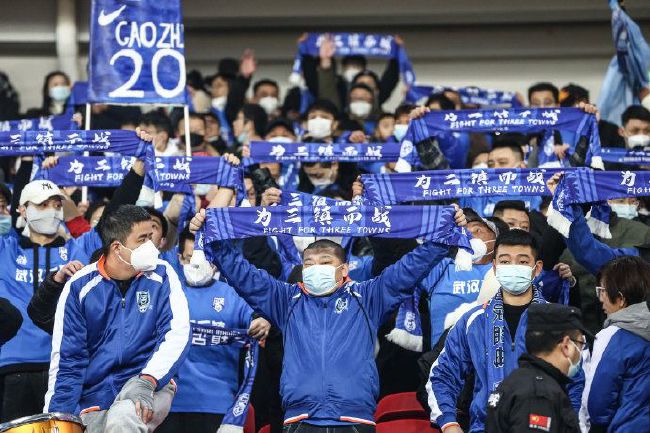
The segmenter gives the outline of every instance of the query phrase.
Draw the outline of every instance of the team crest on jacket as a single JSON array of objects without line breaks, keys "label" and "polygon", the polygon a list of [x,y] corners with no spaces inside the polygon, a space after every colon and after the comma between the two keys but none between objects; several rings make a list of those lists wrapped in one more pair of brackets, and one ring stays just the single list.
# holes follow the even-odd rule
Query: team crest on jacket
[{"label": "team crest on jacket", "polygon": [[225,298],[221,297],[216,297],[212,299],[214,300],[213,301],[212,305],[215,311],[220,312],[222,311],[225,304]]},{"label": "team crest on jacket", "polygon": [[59,247],[59,255],[62,261],[68,261],[68,251],[66,247]]},{"label": "team crest on jacket", "polygon": [[27,263],[27,259],[25,255],[18,255],[16,259],[16,264],[23,266],[25,266]]},{"label": "team crest on jacket", "polygon": [[150,305],[150,296],[149,291],[137,291],[136,294],[137,304],[139,311],[139,312],[143,313],[147,311],[149,309]]},{"label": "team crest on jacket", "polygon": [[336,300],[335,307],[335,313],[340,314],[344,311],[348,309],[348,300],[346,299],[339,298]]},{"label": "team crest on jacket", "polygon": [[488,401],[488,406],[494,408],[496,408],[500,399],[500,393],[496,392],[494,392],[489,396]]}]

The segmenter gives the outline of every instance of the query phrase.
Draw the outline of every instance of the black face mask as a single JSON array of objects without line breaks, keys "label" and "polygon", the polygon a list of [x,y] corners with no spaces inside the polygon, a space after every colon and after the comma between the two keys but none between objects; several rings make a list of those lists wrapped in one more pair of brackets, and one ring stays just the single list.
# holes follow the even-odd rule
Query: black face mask
[{"label": "black face mask", "polygon": [[[190,145],[192,148],[197,147],[203,144],[204,142],[204,135],[200,134],[192,133],[190,133]],[[187,143],[185,141],[185,136],[184,134],[181,138],[183,143]]]}]

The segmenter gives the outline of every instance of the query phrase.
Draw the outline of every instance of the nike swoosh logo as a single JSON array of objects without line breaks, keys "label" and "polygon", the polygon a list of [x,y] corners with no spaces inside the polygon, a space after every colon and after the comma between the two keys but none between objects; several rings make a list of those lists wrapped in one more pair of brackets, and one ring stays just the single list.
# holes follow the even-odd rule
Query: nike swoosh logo
[{"label": "nike swoosh logo", "polygon": [[98,24],[101,26],[105,26],[111,24],[121,13],[126,7],[126,5],[123,5],[118,9],[108,14],[105,13],[102,9],[98,17]]}]

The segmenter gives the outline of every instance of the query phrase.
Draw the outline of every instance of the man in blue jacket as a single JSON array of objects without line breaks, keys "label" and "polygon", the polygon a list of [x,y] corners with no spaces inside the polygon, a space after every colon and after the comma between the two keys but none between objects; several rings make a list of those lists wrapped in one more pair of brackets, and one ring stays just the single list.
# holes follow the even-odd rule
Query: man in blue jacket
[{"label": "man in blue jacket", "polygon": [[[287,432],[375,432],[373,418],[379,389],[378,376],[374,360],[374,347],[378,328],[402,300],[412,295],[413,288],[448,252],[448,247],[432,242],[425,243],[382,272],[379,277],[360,283],[350,281],[344,248],[329,240],[320,240],[311,244],[304,250],[302,284],[289,284],[275,279],[250,265],[230,242],[218,242],[211,245],[213,258],[221,273],[253,309],[262,313],[281,329],[284,339],[284,354],[281,390]],[[199,230],[206,218],[202,211],[194,217],[190,225],[191,230]],[[461,226],[467,224],[460,208],[456,214],[456,223]]]},{"label": "man in blue jacket", "polygon": [[[497,238],[493,262],[496,277],[501,287],[495,296],[486,304],[473,308],[463,315],[448,334],[443,351],[433,365],[427,385],[428,400],[431,411],[431,421],[439,425],[444,433],[463,433],[456,419],[456,404],[468,373],[475,372],[473,398],[470,408],[470,432],[483,432],[485,428],[486,408],[489,394],[517,367],[517,359],[526,352],[525,339],[527,320],[527,309],[530,304],[546,302],[532,281],[542,271],[542,261],[538,259],[539,248],[534,237],[525,231],[514,229],[502,234]],[[569,392],[575,409],[580,408],[581,381],[576,381]]]},{"label": "man in blue jacket", "polygon": [[44,412],[80,413],[88,433],[133,432],[153,431],[167,415],[176,387],[171,379],[186,356],[190,331],[188,306],[178,276],[170,264],[158,258],[159,253],[152,241],[153,231],[150,214],[140,206],[124,205],[106,219],[101,235],[104,253],[100,259],[76,272],[66,284],[59,299],[54,326],[48,390],[46,395]]}]

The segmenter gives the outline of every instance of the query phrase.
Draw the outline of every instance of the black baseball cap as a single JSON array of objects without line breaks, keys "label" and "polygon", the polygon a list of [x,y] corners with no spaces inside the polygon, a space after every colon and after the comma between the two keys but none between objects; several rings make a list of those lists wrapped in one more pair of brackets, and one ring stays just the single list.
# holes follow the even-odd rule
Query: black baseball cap
[{"label": "black baseball cap", "polygon": [[528,311],[528,321],[527,330],[536,331],[555,331],[578,330],[590,338],[594,339],[594,335],[582,324],[581,310],[575,307],[566,305],[551,303],[534,303],[529,306]]}]

